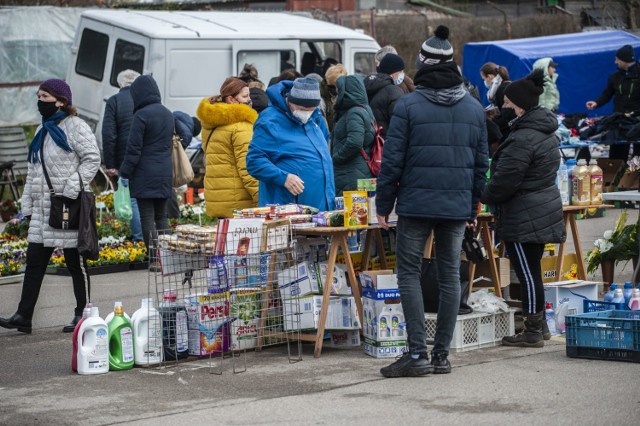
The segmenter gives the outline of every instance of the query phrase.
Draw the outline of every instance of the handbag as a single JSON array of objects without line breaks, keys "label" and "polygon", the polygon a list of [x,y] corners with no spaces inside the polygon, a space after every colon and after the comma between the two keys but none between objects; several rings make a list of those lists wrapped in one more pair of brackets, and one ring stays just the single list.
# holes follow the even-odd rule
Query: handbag
[{"label": "handbag", "polygon": [[462,244],[462,248],[465,253],[468,260],[472,262],[477,264],[486,259],[487,259],[486,251],[481,241],[475,237],[473,228],[467,227],[465,230],[464,236]]},{"label": "handbag", "polygon": [[87,260],[99,260],[99,249],[97,228],[96,219],[96,209],[95,196],[93,192],[82,190],[79,195],[80,203],[79,223],[77,249],[80,255]]},{"label": "handbag", "polygon": [[[72,230],[77,230],[79,226],[79,222],[81,202],[81,197],[73,199],[60,195],[55,194],[44,161],[44,157],[41,149],[40,156],[44,174],[49,189],[50,197],[50,207],[49,226],[55,229]],[[80,195],[84,190],[82,179],[78,171],[81,190]]]},{"label": "handbag", "polygon": [[172,142],[173,143],[172,150],[172,168],[173,172],[172,179],[172,185],[175,189],[192,181],[194,177],[193,169],[185,152],[182,146],[180,137],[174,132]]}]

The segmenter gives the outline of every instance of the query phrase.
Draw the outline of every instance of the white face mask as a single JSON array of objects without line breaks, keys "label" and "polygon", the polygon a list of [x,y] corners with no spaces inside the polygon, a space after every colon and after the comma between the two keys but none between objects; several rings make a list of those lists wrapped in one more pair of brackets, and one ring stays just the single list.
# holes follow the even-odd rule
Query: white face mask
[{"label": "white face mask", "polygon": [[293,112],[292,110],[292,115],[302,122],[304,124],[306,124],[310,118],[314,111],[314,110],[309,111],[303,110],[294,110]]},{"label": "white face mask", "polygon": [[484,85],[486,88],[490,88],[491,87],[491,83],[487,80],[484,80]]},{"label": "white face mask", "polygon": [[394,81],[394,84],[397,85],[401,84],[403,81],[405,77],[404,71],[403,73],[402,71]]}]

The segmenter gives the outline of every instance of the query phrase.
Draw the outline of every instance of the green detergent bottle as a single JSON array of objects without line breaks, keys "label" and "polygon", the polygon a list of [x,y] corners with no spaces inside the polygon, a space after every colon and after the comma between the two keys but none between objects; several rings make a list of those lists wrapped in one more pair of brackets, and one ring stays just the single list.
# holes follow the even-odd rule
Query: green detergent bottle
[{"label": "green detergent bottle", "polygon": [[114,317],[109,324],[109,370],[116,371],[131,369],[134,364],[134,349],[132,328],[130,321],[125,318],[124,311],[122,306],[116,306],[114,310]]}]

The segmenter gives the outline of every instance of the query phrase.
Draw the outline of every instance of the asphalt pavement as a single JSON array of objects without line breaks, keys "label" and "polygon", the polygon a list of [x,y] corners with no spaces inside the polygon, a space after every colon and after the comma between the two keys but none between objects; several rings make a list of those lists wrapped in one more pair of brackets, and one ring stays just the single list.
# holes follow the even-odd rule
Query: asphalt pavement
[{"label": "asphalt pavement", "polygon": [[[555,337],[540,349],[511,348],[498,346],[451,354],[452,374],[385,380],[378,370],[392,361],[366,357],[361,348],[337,349],[325,347],[320,358],[313,358],[313,346],[303,343],[300,362],[291,362],[298,354],[296,345],[268,347],[261,352],[248,352],[241,357],[191,361],[167,368],[142,368],[93,376],[81,376],[71,372],[71,335],[61,333],[61,326],[72,318],[74,302],[70,277],[46,275],[34,319],[34,332],[30,336],[0,328],[0,425],[221,424],[225,425],[248,424],[358,424],[377,425],[400,424],[426,424],[467,425],[472,424],[637,425],[640,421],[640,364],[567,358],[563,337]],[[104,317],[111,309],[115,300],[121,300],[131,313],[148,293],[148,276],[145,270],[92,277],[92,298]],[[578,221],[582,246],[585,252],[606,229],[611,229],[620,210],[610,210],[605,218]],[[16,309],[22,284],[0,285],[0,316],[10,316]],[[616,269],[616,281],[623,281],[631,277],[631,265],[620,264]],[[638,210],[629,210],[629,224],[637,219]]]}]

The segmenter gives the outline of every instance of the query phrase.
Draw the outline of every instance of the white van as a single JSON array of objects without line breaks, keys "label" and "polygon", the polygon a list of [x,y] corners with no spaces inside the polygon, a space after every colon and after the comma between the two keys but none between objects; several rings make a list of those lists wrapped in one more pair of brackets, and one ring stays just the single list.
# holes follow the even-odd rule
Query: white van
[{"label": "white van", "polygon": [[133,69],[144,74],[152,74],[158,84],[164,105],[173,111],[179,110],[194,115],[198,104],[203,97],[215,95],[225,78],[238,75],[246,63],[255,64],[261,80],[266,84],[283,69],[292,65],[300,72],[319,72],[327,58],[333,58],[345,65],[350,74],[369,74],[375,72],[374,55],[379,46],[373,38],[354,30],[303,16],[283,13],[179,11],[94,10],[82,14],[73,45],[67,80],[74,93],[74,103],[81,117],[88,122],[100,141],[100,128],[106,100],[119,90],[116,79],[119,72],[125,69]]}]

